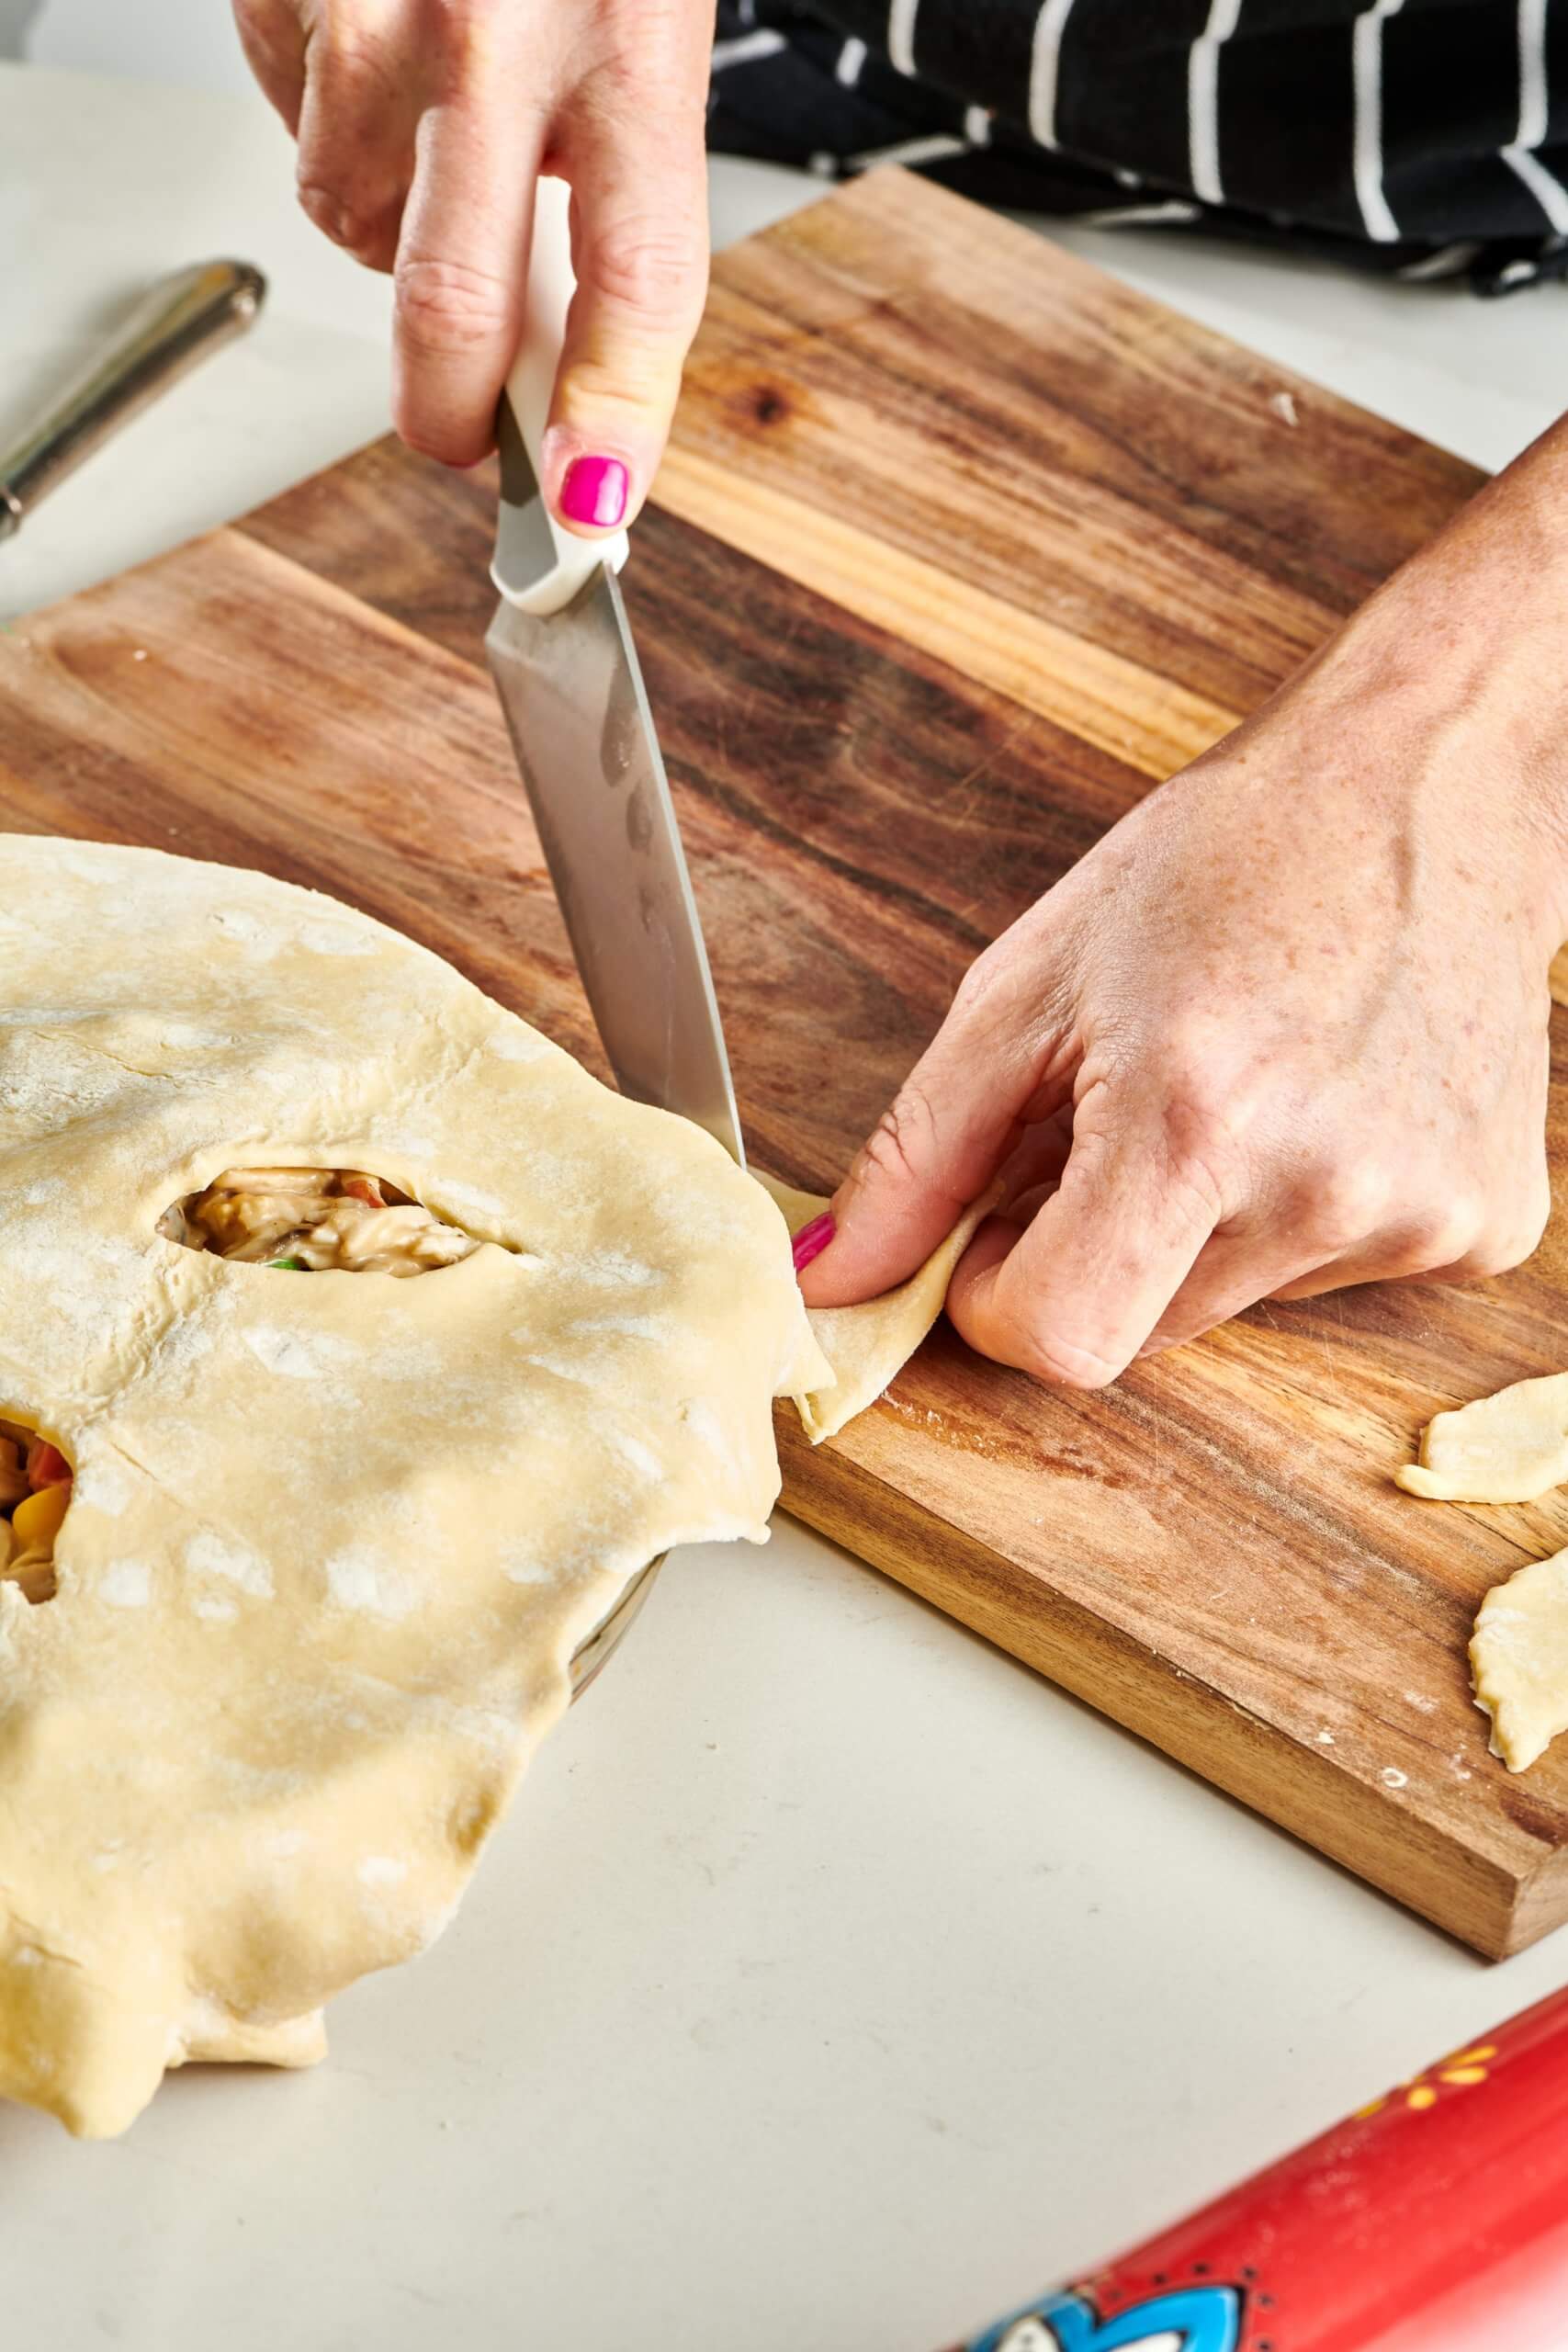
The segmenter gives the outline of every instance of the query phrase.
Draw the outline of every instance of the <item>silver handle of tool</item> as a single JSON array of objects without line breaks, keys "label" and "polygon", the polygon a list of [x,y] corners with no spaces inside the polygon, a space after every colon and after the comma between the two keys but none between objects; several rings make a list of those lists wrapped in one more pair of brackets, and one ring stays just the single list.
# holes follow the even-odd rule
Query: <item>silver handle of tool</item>
[{"label": "silver handle of tool", "polygon": [[265,279],[253,265],[220,259],[186,268],[152,286],[81,375],[71,382],[20,439],[0,454],[0,540],[13,534],[31,509],[123,423],[210,352],[249,327],[265,300]]}]

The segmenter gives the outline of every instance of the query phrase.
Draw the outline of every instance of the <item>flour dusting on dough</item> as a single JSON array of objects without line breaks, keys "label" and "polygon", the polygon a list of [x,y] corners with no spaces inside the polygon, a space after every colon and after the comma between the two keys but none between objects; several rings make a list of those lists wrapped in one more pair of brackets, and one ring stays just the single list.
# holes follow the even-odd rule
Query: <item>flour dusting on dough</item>
[{"label": "flour dusting on dough", "polygon": [[237,909],[223,909],[213,911],[209,917],[211,924],[230,938],[239,943],[253,944],[265,936],[263,927],[250,912]]},{"label": "flour dusting on dough", "polygon": [[205,1529],[189,1539],[185,1551],[186,1565],[193,1573],[221,1577],[252,1596],[264,1599],[273,1598],[275,1589],[271,1570],[266,1562],[252,1548]]},{"label": "flour dusting on dough", "polygon": [[408,1578],[367,1546],[346,1547],[328,1558],[323,1566],[330,1597],[342,1608],[388,1619],[404,1618],[416,1605],[419,1595]]},{"label": "flour dusting on dough", "polygon": [[660,1477],[661,1466],[659,1456],[655,1451],[629,1430],[620,1430],[612,1432],[611,1442],[615,1452],[639,1476],[651,1480]]},{"label": "flour dusting on dough", "polygon": [[515,1064],[521,1064],[540,1059],[554,1050],[547,1039],[519,1026],[494,1031],[485,1041],[485,1051],[498,1059]]},{"label": "flour dusting on dough", "polygon": [[601,1244],[576,1261],[571,1271],[578,1283],[617,1289],[655,1286],[665,1279],[660,1272],[623,1250]]},{"label": "flour dusting on dough", "polygon": [[472,1216],[493,1220],[505,1220],[506,1204],[492,1193],[444,1175],[433,1186],[443,1204],[467,1212]]},{"label": "flour dusting on dough", "polygon": [[380,952],[380,942],[361,928],[327,922],[308,922],[299,926],[296,935],[298,944],[308,952],[334,957],[359,957],[376,955]]},{"label": "flour dusting on dough", "polygon": [[359,1863],[356,1873],[361,1883],[368,1887],[398,1885],[408,1876],[408,1863],[395,1857],[381,1855],[367,1855]]},{"label": "flour dusting on dough", "polygon": [[124,1609],[144,1609],[152,1600],[152,1581],[151,1568],[145,1561],[123,1557],[100,1572],[96,1581],[97,1598],[113,1607]]},{"label": "flour dusting on dough", "polygon": [[327,1377],[351,1359],[355,1351],[344,1340],[329,1333],[294,1330],[268,1325],[253,1326],[242,1334],[243,1343],[268,1371],[291,1379],[318,1379]]},{"label": "flour dusting on dough", "polygon": [[109,1517],[118,1517],[131,1501],[133,1490],[129,1475],[120,1464],[101,1455],[89,1455],[77,1464],[73,1488],[73,1501]]},{"label": "flour dusting on dough", "polygon": [[525,1541],[511,1543],[502,1549],[500,1561],[501,1573],[508,1582],[522,1587],[547,1585],[553,1581],[556,1571],[552,1564]]},{"label": "flour dusting on dough", "polygon": [[685,1400],[681,1408],[681,1418],[694,1437],[727,1467],[735,1467],[734,1449],[725,1426],[705,1399],[698,1398]]}]

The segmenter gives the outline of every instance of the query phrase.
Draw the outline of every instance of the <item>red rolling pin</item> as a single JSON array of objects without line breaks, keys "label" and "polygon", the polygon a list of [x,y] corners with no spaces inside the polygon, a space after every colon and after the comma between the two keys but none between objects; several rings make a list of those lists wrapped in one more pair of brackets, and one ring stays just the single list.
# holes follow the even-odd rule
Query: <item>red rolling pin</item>
[{"label": "red rolling pin", "polygon": [[1446,2058],[1213,2204],[1068,2290],[1045,2296],[989,2327],[953,2352],[1564,2352],[1568,2345],[1568,1990]]}]

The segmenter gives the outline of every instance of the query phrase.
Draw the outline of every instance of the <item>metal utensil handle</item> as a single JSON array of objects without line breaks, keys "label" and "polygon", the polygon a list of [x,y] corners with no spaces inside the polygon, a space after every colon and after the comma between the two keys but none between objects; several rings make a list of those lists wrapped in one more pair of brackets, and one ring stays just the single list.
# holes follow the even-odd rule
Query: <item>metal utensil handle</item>
[{"label": "metal utensil handle", "polygon": [[0,540],[16,531],[27,513],[124,422],[207,354],[249,327],[259,311],[266,288],[263,274],[250,264],[222,260],[193,266],[154,284],[85,370],[54,401],[35,426],[0,456]]}]

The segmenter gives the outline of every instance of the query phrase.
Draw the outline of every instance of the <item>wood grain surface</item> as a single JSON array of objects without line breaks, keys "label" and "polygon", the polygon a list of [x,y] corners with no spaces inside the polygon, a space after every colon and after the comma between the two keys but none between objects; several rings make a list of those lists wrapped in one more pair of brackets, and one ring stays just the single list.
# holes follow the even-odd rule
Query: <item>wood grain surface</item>
[{"label": "wood grain surface", "polygon": [[[894,173],[866,179],[721,259],[671,456],[635,540],[627,593],[698,885],[753,1152],[784,1177],[827,1189],[941,1016],[972,956],[1147,789],[1253,707],[1476,486],[1468,467],[1157,308],[1038,239]],[[1471,1289],[1373,1287],[1253,1315],[1091,1396],[1051,1395],[937,1335],[881,1404],[818,1453],[780,1416],[791,1510],[1484,1953],[1502,1955],[1568,1917],[1568,1754],[1513,1781],[1489,1756],[1464,1669],[1470,1617],[1487,1586],[1568,1538],[1568,1501],[1509,1510],[1420,1504],[1389,1480],[1432,1409],[1568,1363],[1568,1264],[1561,1216],[1529,1268]],[[0,642],[0,817],[8,826],[144,842],[320,884],[410,932],[602,1069],[481,658],[494,489],[489,468],[458,481],[382,443],[209,539],[23,623]],[[1558,1016],[1551,1117],[1554,1178],[1568,1148],[1567,1033]]]}]

